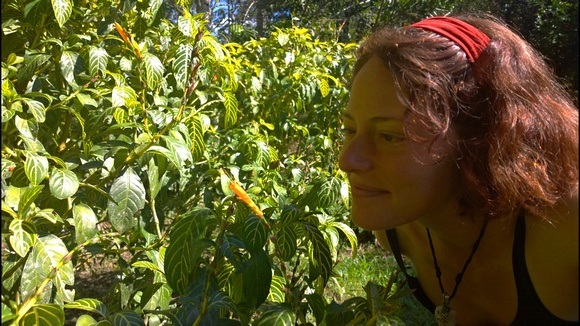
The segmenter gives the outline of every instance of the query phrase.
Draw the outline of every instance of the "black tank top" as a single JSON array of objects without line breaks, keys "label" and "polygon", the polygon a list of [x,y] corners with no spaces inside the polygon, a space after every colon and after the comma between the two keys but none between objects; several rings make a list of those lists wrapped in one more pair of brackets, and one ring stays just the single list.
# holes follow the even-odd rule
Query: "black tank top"
[{"label": "black tank top", "polygon": [[[514,244],[512,254],[512,262],[518,297],[518,307],[515,319],[511,325],[541,326],[550,325],[578,325],[578,322],[572,322],[563,320],[552,314],[542,303],[535,290],[527,269],[525,258],[525,219],[523,214],[519,214],[516,224]],[[406,268],[403,261],[395,229],[389,229],[386,233],[391,250],[399,266],[404,273],[410,288],[415,290],[413,293],[420,303],[432,312],[435,310],[435,306],[427,296],[421,286],[417,278],[407,274]]]}]

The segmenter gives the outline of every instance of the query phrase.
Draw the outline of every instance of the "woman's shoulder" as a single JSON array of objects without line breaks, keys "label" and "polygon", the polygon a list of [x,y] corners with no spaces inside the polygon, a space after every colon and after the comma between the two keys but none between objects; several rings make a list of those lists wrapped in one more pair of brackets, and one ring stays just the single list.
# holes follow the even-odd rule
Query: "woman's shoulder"
[{"label": "woman's shoulder", "polygon": [[526,263],[536,291],[547,308],[553,313],[563,319],[573,320],[578,318],[578,269],[579,255],[578,192],[560,202],[552,208],[547,216],[548,219],[539,220],[532,217],[526,219]]},{"label": "woman's shoulder", "polygon": [[546,211],[546,217],[542,219],[531,217],[526,220],[528,237],[530,241],[541,240],[545,244],[551,243],[555,246],[564,246],[570,250],[576,250],[578,253],[578,235],[579,231],[578,227],[579,209],[579,204],[578,191],[575,191],[574,193],[558,202],[558,203]]}]

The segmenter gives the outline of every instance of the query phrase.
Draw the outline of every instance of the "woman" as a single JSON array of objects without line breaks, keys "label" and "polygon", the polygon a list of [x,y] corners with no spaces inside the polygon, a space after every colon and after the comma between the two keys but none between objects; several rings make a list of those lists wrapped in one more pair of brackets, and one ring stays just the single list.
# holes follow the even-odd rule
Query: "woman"
[{"label": "woman", "polygon": [[352,193],[352,219],[363,229],[374,230],[379,243],[393,253],[404,271],[402,254],[413,263],[417,278],[407,275],[408,283],[421,303],[433,311],[439,325],[543,325],[576,324],[578,318],[578,112],[572,100],[558,83],[540,55],[505,25],[489,17],[464,16],[455,18],[433,17],[407,27],[379,30],[366,39],[359,49],[349,103],[344,114],[345,139],[339,162],[340,168],[347,173]]}]

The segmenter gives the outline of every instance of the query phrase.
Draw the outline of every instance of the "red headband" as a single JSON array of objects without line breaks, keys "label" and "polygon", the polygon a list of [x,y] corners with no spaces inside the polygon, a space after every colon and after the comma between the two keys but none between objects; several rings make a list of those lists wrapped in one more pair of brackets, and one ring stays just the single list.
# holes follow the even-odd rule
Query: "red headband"
[{"label": "red headband", "polygon": [[441,16],[428,18],[413,24],[411,26],[419,28],[433,32],[445,37],[456,43],[466,54],[469,60],[473,62],[477,59],[483,50],[488,46],[490,39],[488,36],[475,27],[461,20],[450,17],[443,17]]}]

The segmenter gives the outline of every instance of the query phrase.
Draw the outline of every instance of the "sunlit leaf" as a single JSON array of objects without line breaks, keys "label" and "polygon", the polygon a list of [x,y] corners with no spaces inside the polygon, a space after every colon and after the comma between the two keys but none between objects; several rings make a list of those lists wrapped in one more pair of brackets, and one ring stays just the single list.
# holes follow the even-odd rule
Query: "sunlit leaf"
[{"label": "sunlit leaf", "polygon": [[318,82],[321,93],[323,97],[326,97],[330,92],[330,87],[326,79],[319,79]]},{"label": "sunlit leaf", "polygon": [[45,114],[46,109],[43,103],[39,101],[28,98],[20,98],[20,100],[26,104],[27,104],[30,113],[33,115],[37,122],[42,123],[45,121],[46,113]]},{"label": "sunlit leaf", "polygon": [[225,122],[225,128],[230,128],[235,124],[237,120],[238,102],[234,94],[228,91],[224,91],[223,94],[225,110],[224,120]]},{"label": "sunlit leaf", "polygon": [[9,229],[11,233],[9,240],[12,247],[17,254],[22,257],[25,257],[29,250],[34,244],[36,240],[37,236],[34,224],[25,221],[20,219],[15,219],[9,224]]},{"label": "sunlit leaf", "polygon": [[203,126],[200,115],[195,115],[188,121],[189,123],[190,137],[192,141],[192,146],[190,149],[194,160],[197,161],[201,159],[205,150],[204,131]]},{"label": "sunlit leaf", "polygon": [[17,114],[14,118],[15,125],[18,130],[22,136],[29,139],[33,139],[35,138],[38,131],[38,124],[36,120],[30,119],[26,119],[20,118]]},{"label": "sunlit leaf", "polygon": [[77,244],[81,244],[97,235],[98,234],[98,230],[96,226],[98,222],[98,219],[91,207],[90,207],[85,204],[81,203],[73,206],[73,215],[75,226],[75,232],[76,240]]},{"label": "sunlit leaf", "polygon": [[153,54],[149,53],[143,53],[143,61],[145,66],[145,70],[147,85],[151,90],[157,88],[163,77],[164,72],[164,68],[163,64],[159,58]]},{"label": "sunlit leaf", "polygon": [[131,167],[128,167],[123,174],[116,179],[110,187],[109,194],[114,201],[108,200],[108,213],[111,223],[116,230],[123,233],[133,228],[135,224],[135,214],[145,206],[145,189],[140,178]]},{"label": "sunlit leaf", "polygon": [[89,51],[89,74],[94,77],[97,73],[101,72],[103,76],[107,67],[109,55],[105,49],[98,47],[92,47]]},{"label": "sunlit leaf", "polygon": [[[26,262],[23,269],[20,291],[24,300],[35,293],[38,286],[50,275],[52,271],[59,263],[66,254],[68,254],[68,250],[61,239],[53,234],[37,238]],[[61,275],[61,280],[66,281],[63,285],[58,280],[54,279],[45,287],[39,302],[46,303],[55,282],[57,287],[64,287],[74,279],[74,270],[70,261],[59,267],[55,276]]]},{"label": "sunlit leaf", "polygon": [[330,227],[334,227],[341,230],[344,233],[348,240],[353,251],[353,257],[356,257],[358,245],[358,240],[356,235],[353,229],[346,224],[342,222],[336,221],[332,221],[328,223],[329,228]]},{"label": "sunlit leaf", "polygon": [[75,326],[96,326],[98,323],[96,319],[89,315],[85,314],[83,314],[78,317],[76,321]]},{"label": "sunlit leaf", "polygon": [[74,4],[72,0],[51,0],[52,6],[56,20],[61,28],[63,27],[70,17]]},{"label": "sunlit leaf", "polygon": [[184,36],[189,37],[193,36],[193,29],[192,22],[190,18],[191,17],[181,16],[179,17],[178,18],[177,24],[179,31],[181,31],[182,32]]},{"label": "sunlit leaf", "polygon": [[[62,74],[66,81],[72,86],[76,88],[78,86],[75,79],[75,70],[79,70],[78,65],[79,67],[81,58],[78,53],[70,51],[63,51],[60,60]],[[66,0],[52,0],[55,1],[66,2]]]},{"label": "sunlit leaf", "polygon": [[21,320],[19,324],[21,326],[45,326],[64,325],[65,319],[65,315],[63,309],[57,304],[37,304],[32,307],[24,316]]},{"label": "sunlit leaf", "polygon": [[25,173],[28,178],[33,185],[37,185],[41,183],[48,175],[49,166],[48,159],[44,156],[38,155],[29,151],[26,155],[26,160],[24,164]]},{"label": "sunlit leaf", "polygon": [[172,66],[178,89],[182,90],[186,87],[189,80],[189,75],[191,63],[193,56],[193,45],[189,44],[180,44],[176,53]]},{"label": "sunlit leaf", "polygon": [[280,303],[284,302],[285,298],[284,289],[285,291],[285,285],[286,281],[284,277],[280,275],[273,275],[271,284],[270,288],[270,292],[268,296],[268,300],[276,303]]},{"label": "sunlit leaf", "polygon": [[65,304],[65,308],[70,309],[78,309],[97,313],[104,317],[106,317],[110,314],[109,310],[105,304],[100,301],[96,299],[90,298],[82,298],[73,302]]},{"label": "sunlit leaf", "polygon": [[134,89],[128,86],[115,86],[112,91],[112,106],[115,107],[124,106],[129,107],[134,105],[138,103],[137,100],[137,95]]},{"label": "sunlit leaf", "polygon": [[190,163],[194,161],[192,157],[189,149],[183,140],[175,137],[169,136],[163,136],[163,138],[167,147],[172,154],[172,156],[177,164],[177,169],[183,169],[185,162],[189,161]]},{"label": "sunlit leaf", "polygon": [[25,215],[30,209],[35,200],[41,192],[44,187],[42,184],[38,186],[30,187],[25,189],[20,193],[20,197],[18,203],[18,211],[21,216],[25,216]]},{"label": "sunlit leaf", "polygon": [[70,197],[74,195],[77,191],[79,187],[79,182],[77,177],[75,173],[69,170],[59,169],[54,169],[52,174],[49,180],[49,184],[51,192],[56,198],[61,199],[65,199]]},{"label": "sunlit leaf", "polygon": [[297,316],[295,312],[291,309],[282,306],[278,306],[268,310],[260,316],[255,325],[260,326],[281,325],[288,326],[296,324]]}]

